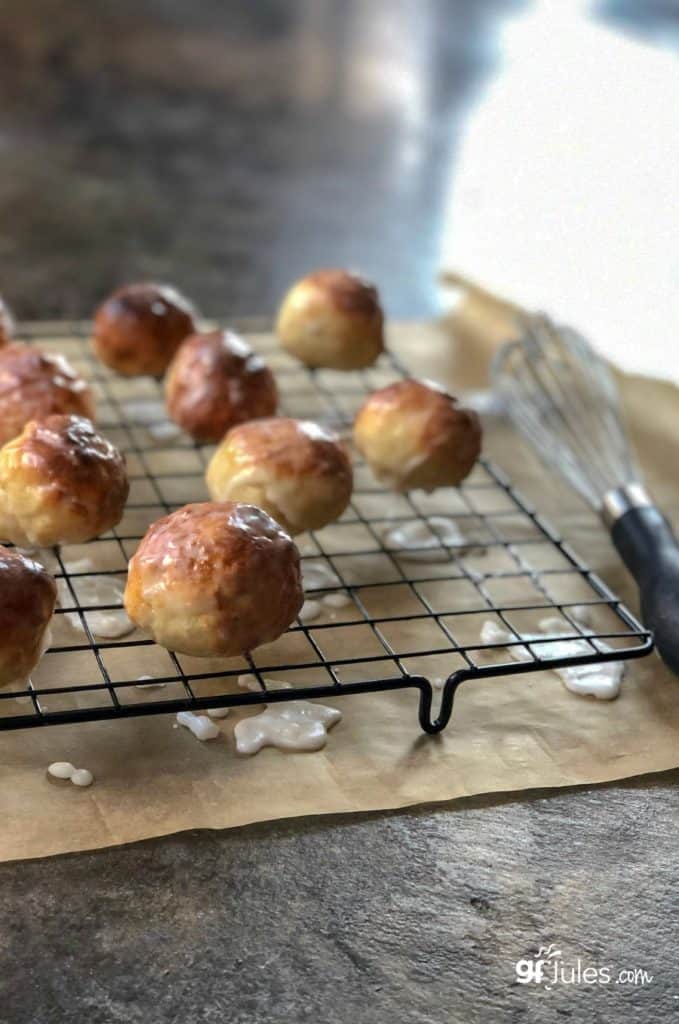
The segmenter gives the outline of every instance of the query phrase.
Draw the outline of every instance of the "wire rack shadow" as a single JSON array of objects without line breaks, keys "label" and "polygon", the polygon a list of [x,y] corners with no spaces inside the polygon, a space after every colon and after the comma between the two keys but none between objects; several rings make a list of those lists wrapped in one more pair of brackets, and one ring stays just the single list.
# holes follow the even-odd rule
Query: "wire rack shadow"
[{"label": "wire rack shadow", "polygon": [[[377,486],[367,467],[356,460],[355,489],[350,507],[338,523],[299,539],[308,598],[314,601],[315,618],[296,622],[282,637],[240,659],[204,660],[166,651],[135,630],[111,637],[110,618],[120,616],[127,562],[150,522],[188,502],[205,500],[204,470],[213,448],[196,445],[165,419],[161,383],[151,378],[120,379],[91,356],[86,323],[27,326],[22,340],[65,354],[94,385],[100,429],[126,453],[132,489],[123,520],[114,531],[85,545],[42,550],[35,554],[57,577],[59,601],[52,628],[52,643],[29,682],[0,692],[0,730],[175,712],[390,691],[415,691],[421,728],[430,734],[442,730],[450,720],[457,689],[463,682],[641,656],[653,649],[649,633],[514,488],[502,471],[484,459],[460,488],[392,495]],[[346,425],[369,392],[404,376],[394,356],[385,354],[374,367],[361,372],[309,371],[287,356],[264,329],[250,336],[276,373],[281,395],[281,414]],[[422,547],[409,551],[393,541],[395,529],[418,521]],[[561,628],[532,645],[524,639],[545,616],[558,617]],[[506,634],[502,643],[482,643],[480,630],[490,620]],[[459,532],[459,540],[449,537],[451,520]]]}]

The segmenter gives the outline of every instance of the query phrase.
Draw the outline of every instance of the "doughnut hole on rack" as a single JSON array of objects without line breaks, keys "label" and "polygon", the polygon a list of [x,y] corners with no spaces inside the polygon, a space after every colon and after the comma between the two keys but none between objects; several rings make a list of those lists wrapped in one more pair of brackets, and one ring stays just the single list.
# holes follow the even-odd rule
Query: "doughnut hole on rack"
[{"label": "doughnut hole on rack", "polygon": [[365,280],[345,270],[329,269],[315,272],[297,282],[286,295],[279,312],[276,326],[277,334],[283,348],[310,367],[324,367],[342,370],[356,370],[372,365],[384,348],[383,314],[376,288]]},{"label": "doughnut hole on rack", "polygon": [[196,440],[202,442],[218,442],[231,427],[248,420],[271,416],[275,413],[278,401],[277,388],[272,374],[260,356],[255,353],[245,341],[232,331],[218,330],[210,332],[192,335],[182,343],[170,366],[165,385],[166,404],[170,418]]},{"label": "doughnut hole on rack", "polygon": [[215,452],[207,468],[206,479],[211,498],[217,501],[232,500],[249,502],[262,508],[293,535],[322,528],[340,517],[349,504],[353,483],[351,463],[345,447],[333,432],[310,421],[301,421],[282,417],[253,421],[231,429]]},{"label": "doughnut hole on rack", "polygon": [[121,520],[129,487],[124,458],[115,447],[98,433],[89,420],[77,416],[54,415],[42,420],[27,423],[20,435],[0,448],[0,537],[19,545],[48,546],[64,543],[83,543],[105,533]]},{"label": "doughnut hole on rack", "polygon": [[95,314],[92,346],[95,354],[105,365],[125,376],[151,375],[158,376],[163,374],[183,340],[196,331],[195,311],[191,303],[176,289],[168,285],[152,283],[136,283],[119,288],[100,305]]},{"label": "doughnut hole on rack", "polygon": [[23,685],[39,661],[45,648],[49,625],[55,606],[57,594],[56,582],[43,566],[15,551],[0,547],[0,687],[15,682]]},{"label": "doughnut hole on rack", "polygon": [[190,504],[155,522],[146,533],[130,562],[124,600],[128,616],[164,648],[198,657],[236,657],[280,636],[296,617],[304,601],[298,552],[292,540],[267,513],[252,505],[233,502],[209,503]]},{"label": "doughnut hole on rack", "polygon": [[410,379],[401,381],[373,393],[360,408],[354,424],[354,439],[356,446],[380,481],[398,491],[405,491],[419,488],[429,491],[439,487],[459,485],[471,471],[480,453],[481,445],[481,428],[479,418],[474,411],[460,407],[455,399],[435,384]]},{"label": "doughnut hole on rack", "polygon": [[13,343],[0,348],[0,445],[16,437],[30,420],[43,419],[54,414],[72,414],[93,420],[95,415],[94,401],[89,386],[64,357],[57,354],[46,354],[36,347],[17,343]]}]

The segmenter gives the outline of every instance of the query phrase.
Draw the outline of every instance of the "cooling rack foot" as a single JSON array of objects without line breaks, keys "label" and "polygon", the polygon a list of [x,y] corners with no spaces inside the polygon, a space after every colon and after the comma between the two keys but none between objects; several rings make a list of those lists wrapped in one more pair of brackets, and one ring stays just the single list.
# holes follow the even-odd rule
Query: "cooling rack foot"
[{"label": "cooling rack foot", "polygon": [[423,678],[416,681],[420,691],[420,697],[418,715],[421,728],[428,734],[436,734],[442,731],[449,723],[452,713],[455,695],[458,687],[468,676],[462,671],[449,677],[444,686],[438,715],[435,719],[431,718],[433,690],[430,682]]}]

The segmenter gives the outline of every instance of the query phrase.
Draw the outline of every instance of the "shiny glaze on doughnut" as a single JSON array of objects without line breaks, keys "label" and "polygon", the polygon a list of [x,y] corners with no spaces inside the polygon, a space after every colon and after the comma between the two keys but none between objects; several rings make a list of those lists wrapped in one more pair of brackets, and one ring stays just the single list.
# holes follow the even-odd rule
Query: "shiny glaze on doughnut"
[{"label": "shiny glaze on doughnut", "polygon": [[293,542],[271,517],[253,505],[227,502],[190,504],[151,524],[130,562],[124,604],[130,617],[165,647],[198,656],[234,656],[277,638],[290,624],[303,604],[299,554]]},{"label": "shiny glaze on doughnut", "polygon": [[52,415],[41,421],[30,421],[20,435],[0,450],[0,535],[20,544],[31,543],[42,545],[89,540],[114,526],[121,518],[129,488],[124,458],[112,444],[98,433],[89,420],[76,416]]},{"label": "shiny glaze on doughnut", "polygon": [[383,315],[376,287],[366,279],[342,269],[320,269],[307,276],[305,281],[323,293],[340,313],[378,319],[382,322]]},{"label": "shiny glaze on doughnut", "polygon": [[348,370],[362,368],[373,364],[384,348],[384,319],[376,287],[345,270],[328,269],[317,271],[298,281],[286,294],[277,317],[276,331],[283,348],[310,366]]},{"label": "shiny glaze on doughnut", "polygon": [[378,476],[398,488],[422,487],[429,489],[438,486],[458,484],[469,472],[480,452],[481,440],[480,420],[475,412],[458,405],[457,400],[435,383],[410,379],[397,382],[375,392],[365,402],[357,414],[354,427],[355,444]]},{"label": "shiny glaze on doughnut", "polygon": [[95,314],[93,344],[94,351],[103,362],[121,374],[130,375],[146,374],[159,375],[163,373],[183,340],[195,332],[195,312],[191,303],[172,286],[153,283],[137,283],[120,288],[101,304]]},{"label": "shiny glaze on doughnut", "polygon": [[56,582],[43,566],[15,551],[0,546],[0,686],[13,682],[24,686],[26,678],[37,663],[41,655],[45,633],[55,606],[57,594]]},{"label": "shiny glaze on doughnut", "polygon": [[183,342],[170,367],[166,383],[166,401],[170,417],[197,440],[205,442],[219,441],[230,428],[245,421],[274,414],[278,399],[277,388],[272,374],[260,356],[255,353],[245,341],[232,331],[217,330],[194,335]]},{"label": "shiny glaze on doughnut", "polygon": [[350,496],[352,483],[352,471],[350,459],[343,444],[334,432],[314,422],[284,417],[275,417],[250,422],[234,428],[228,434],[229,451],[235,465],[266,463],[268,469],[273,475],[281,477],[298,477],[301,487],[308,475],[333,477],[341,481]]},{"label": "shiny glaze on doughnut", "polygon": [[0,350],[0,445],[18,435],[29,420],[42,419],[52,414],[71,413],[93,419],[95,412],[93,398],[88,384],[81,378],[62,355],[44,353],[36,347],[13,342]]},{"label": "shiny glaze on doughnut", "polygon": [[251,421],[230,430],[208,464],[206,479],[209,491],[214,499],[250,502],[264,509],[294,535],[309,529],[319,529],[337,519],[346,509],[352,493],[353,475],[350,459],[344,446],[335,434],[316,423],[281,417]]}]

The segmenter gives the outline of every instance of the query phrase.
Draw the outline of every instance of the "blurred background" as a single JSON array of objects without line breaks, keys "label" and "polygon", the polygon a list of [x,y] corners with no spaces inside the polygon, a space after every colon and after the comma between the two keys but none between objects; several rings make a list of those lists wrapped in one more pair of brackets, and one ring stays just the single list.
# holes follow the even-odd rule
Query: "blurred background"
[{"label": "blurred background", "polygon": [[391,317],[435,315],[447,300],[436,282],[441,267],[453,267],[527,305],[560,314],[590,333],[621,362],[650,371],[677,364],[679,258],[677,184],[679,176],[679,0],[239,0],[87,0],[0,0],[0,290],[21,318],[85,317],[113,286],[137,278],[167,279],[187,292],[205,313],[215,315],[271,314],[290,281],[318,265],[347,265],[377,281]]}]

